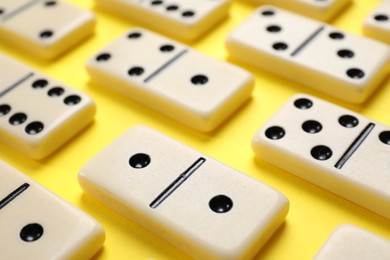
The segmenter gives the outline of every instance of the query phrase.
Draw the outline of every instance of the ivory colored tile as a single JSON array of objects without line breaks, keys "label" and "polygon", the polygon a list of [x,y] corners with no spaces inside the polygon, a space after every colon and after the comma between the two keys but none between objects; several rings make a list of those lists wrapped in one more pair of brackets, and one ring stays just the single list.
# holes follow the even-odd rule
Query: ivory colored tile
[{"label": "ivory colored tile", "polygon": [[253,257],[283,221],[287,213],[289,204],[287,198],[274,189],[239,172],[152,129],[142,126],[136,126],[127,131],[83,166],[79,173],[79,181],[82,188],[102,202],[198,259],[239,259]]},{"label": "ivory colored tile", "polygon": [[314,260],[341,260],[345,259],[364,260],[388,260],[390,255],[390,241],[373,233],[353,225],[344,224],[339,226],[331,235],[319,251],[314,258]]},{"label": "ivory colored tile", "polygon": [[250,17],[230,33],[226,40],[226,46],[230,55],[234,58],[246,62],[263,69],[310,87],[327,94],[352,103],[362,103],[367,99],[386,77],[389,73],[390,47],[377,41],[348,33],[329,25],[271,6],[262,6]]},{"label": "ivory colored tile", "polygon": [[96,82],[125,95],[182,123],[195,129],[206,132],[213,130],[230,117],[232,113],[245,103],[250,98],[254,85],[254,77],[246,71],[229,63],[220,61],[196,51],[185,45],[143,29],[136,28],[122,35],[89,59],[86,66],[91,79]]}]

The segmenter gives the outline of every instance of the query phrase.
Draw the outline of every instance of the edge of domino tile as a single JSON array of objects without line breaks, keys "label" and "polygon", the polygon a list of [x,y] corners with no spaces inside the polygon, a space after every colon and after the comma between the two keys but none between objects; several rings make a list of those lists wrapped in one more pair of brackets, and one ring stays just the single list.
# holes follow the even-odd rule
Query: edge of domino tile
[{"label": "edge of domino tile", "polygon": [[[365,36],[369,37],[387,44],[390,44],[390,1],[388,0],[382,0],[382,1],[377,7],[370,11],[368,15],[366,17],[363,23],[362,31]],[[388,19],[384,25],[380,24],[380,21],[375,21],[374,15],[377,14],[387,15]],[[382,13],[382,8],[386,10]]]},{"label": "edge of domino tile", "polygon": [[[322,7],[320,1],[316,1],[320,3],[316,3],[310,4],[304,1],[288,0],[279,0],[279,2],[275,4],[273,0],[247,0],[253,4],[270,5],[274,5],[287,10],[291,10],[293,12],[298,13],[305,16],[313,18],[317,20],[326,22],[330,22],[336,18],[352,4],[352,0],[334,0],[331,7],[325,5],[328,3],[325,3]],[[288,6],[282,6],[286,4]]]},{"label": "edge of domino tile", "polygon": [[[109,3],[109,0],[95,0],[95,5],[103,10],[108,11],[112,14],[116,13],[122,16],[122,17],[131,21],[135,21],[143,25],[150,30],[155,31],[185,42],[192,42],[198,40],[208,32],[211,31],[220,24],[223,20],[227,18],[232,4],[232,0],[218,0],[223,3],[211,11],[207,16],[193,24],[184,22],[182,23],[168,15],[164,16],[160,13],[148,10],[145,6],[140,6],[134,3],[126,4],[120,3],[124,1],[115,1],[115,3]],[[130,12],[134,13],[131,17],[127,14]],[[149,18],[145,21],[144,17],[148,17]],[[173,31],[171,28],[177,29]]]},{"label": "edge of domino tile", "polygon": [[[369,260],[373,259],[378,260],[388,260],[390,257],[390,240],[389,240],[374,233],[352,224],[341,224],[334,229],[313,258],[313,260],[341,260],[345,259],[364,260]],[[348,246],[353,247],[353,251],[349,250]]]}]

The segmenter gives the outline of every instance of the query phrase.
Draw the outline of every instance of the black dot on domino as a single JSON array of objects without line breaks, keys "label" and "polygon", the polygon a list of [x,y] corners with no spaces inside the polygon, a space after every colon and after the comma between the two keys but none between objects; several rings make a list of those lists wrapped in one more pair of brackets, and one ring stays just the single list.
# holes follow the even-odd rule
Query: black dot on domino
[{"label": "black dot on domino", "polygon": [[22,240],[26,242],[32,242],[36,241],[41,238],[44,232],[43,228],[40,224],[34,223],[26,225],[22,228],[19,235]]},{"label": "black dot on domino", "polygon": [[334,40],[341,40],[345,38],[343,37],[345,37],[343,33],[337,32],[333,32],[329,34],[329,37]]},{"label": "black dot on domino", "polygon": [[208,81],[208,77],[204,75],[196,75],[191,78],[191,80],[192,84],[197,85],[203,85],[207,83]]},{"label": "black dot on domino", "polygon": [[379,138],[381,142],[387,145],[390,145],[390,131],[384,131],[380,133]]},{"label": "black dot on domino", "polygon": [[139,32],[133,32],[129,34],[128,34],[127,38],[130,39],[137,39],[141,37],[143,35]]},{"label": "black dot on domino", "polygon": [[375,20],[379,22],[385,22],[389,20],[389,16],[385,14],[376,14],[374,17]]},{"label": "black dot on domino", "polygon": [[323,145],[319,145],[312,148],[311,153],[312,157],[317,160],[323,161],[327,160],[332,157],[332,150],[328,147]]},{"label": "black dot on domino", "polygon": [[304,110],[311,108],[313,106],[313,102],[310,100],[305,98],[301,98],[294,101],[294,106],[299,109]]},{"label": "black dot on domino", "polygon": [[37,80],[32,83],[32,87],[35,89],[40,89],[46,87],[48,85],[48,81],[43,79],[38,79],[40,80]]},{"label": "black dot on domino", "polygon": [[55,1],[47,1],[43,4],[48,7],[52,7],[57,5],[57,2]]},{"label": "black dot on domino", "polygon": [[225,213],[231,210],[233,206],[233,201],[228,196],[224,195],[216,195],[218,196],[214,196],[209,202],[209,205],[210,209],[216,213]]},{"label": "black dot on domino", "polygon": [[282,29],[279,25],[271,25],[267,26],[266,30],[269,32],[274,33],[280,32]]},{"label": "black dot on domino", "polygon": [[307,133],[314,134],[320,132],[322,129],[322,125],[318,121],[312,120],[307,120],[309,121],[305,121],[302,125],[302,129]]},{"label": "black dot on domino", "polygon": [[346,73],[351,79],[362,79],[365,75],[365,74],[361,69],[357,68],[350,68],[352,69],[348,69]]},{"label": "black dot on domino", "polygon": [[100,62],[104,62],[109,60],[111,58],[111,54],[107,53],[104,53],[100,54],[96,57],[96,61]]},{"label": "black dot on domino", "polygon": [[159,0],[155,0],[151,2],[151,5],[156,6],[162,5],[163,3],[163,1]]},{"label": "black dot on domino", "polygon": [[129,165],[133,168],[137,169],[141,169],[146,167],[150,164],[151,160],[150,156],[144,153],[139,153],[132,155],[129,160]]},{"label": "black dot on domino", "polygon": [[354,56],[354,52],[350,50],[346,49],[341,49],[343,50],[339,50],[337,53],[338,56],[345,59],[353,58]]},{"label": "black dot on domino", "polygon": [[283,42],[276,42],[278,43],[274,43],[272,46],[273,49],[277,51],[284,51],[288,49],[288,44],[287,44]]},{"label": "black dot on domino", "polygon": [[144,69],[141,67],[136,66],[131,68],[130,68],[128,72],[128,75],[131,76],[139,76],[143,74],[144,73]]},{"label": "black dot on domino", "polygon": [[359,123],[358,119],[356,117],[349,115],[344,115],[340,117],[338,121],[340,124],[341,125],[347,128],[352,128],[356,127]]},{"label": "black dot on domino", "polygon": [[266,137],[272,140],[278,140],[284,137],[285,135],[285,131],[282,127],[276,126],[272,126],[267,129],[265,133]]},{"label": "black dot on domino", "polygon": [[30,135],[35,135],[43,131],[44,127],[44,124],[38,121],[35,121],[28,124],[25,129],[25,132]]},{"label": "black dot on domino", "polygon": [[2,104],[1,106],[0,104],[0,117],[7,115],[11,110],[11,107],[10,106],[6,104]]},{"label": "black dot on domino", "polygon": [[57,97],[62,95],[65,91],[62,87],[54,87],[50,89],[47,94],[49,95],[47,96],[53,97]]},{"label": "black dot on domino", "polygon": [[167,11],[175,11],[179,9],[180,8],[176,5],[168,5],[166,8]]},{"label": "black dot on domino", "polygon": [[195,16],[195,12],[190,10],[186,10],[188,11],[184,11],[182,14],[183,17],[187,18]]},{"label": "black dot on domino", "polygon": [[43,31],[42,31],[39,35],[41,39],[47,39],[51,38],[54,34],[55,33],[51,30],[45,30]]},{"label": "black dot on domino", "polygon": [[6,11],[2,8],[0,8],[0,15],[4,14],[5,12]]},{"label": "black dot on domino", "polygon": [[174,46],[169,44],[164,44],[166,45],[162,45],[160,48],[160,51],[163,52],[170,52],[174,50],[175,48]]},{"label": "black dot on domino", "polygon": [[262,16],[272,16],[276,13],[272,10],[263,10],[261,13]]},{"label": "black dot on domino", "polygon": [[23,113],[17,113],[13,115],[12,115],[9,120],[9,122],[10,124],[15,126],[23,124],[27,119],[27,115]]},{"label": "black dot on domino", "polygon": [[77,95],[71,95],[69,96],[64,99],[64,103],[69,106],[72,106],[77,104],[80,103],[81,99],[81,97]]}]

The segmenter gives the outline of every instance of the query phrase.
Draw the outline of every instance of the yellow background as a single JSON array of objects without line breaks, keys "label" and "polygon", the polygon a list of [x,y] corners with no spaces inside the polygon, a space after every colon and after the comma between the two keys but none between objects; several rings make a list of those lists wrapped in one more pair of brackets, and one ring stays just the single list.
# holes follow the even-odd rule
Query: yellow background
[{"label": "yellow background", "polygon": [[[127,129],[135,124],[144,124],[163,132],[279,190],[289,198],[291,207],[285,222],[258,254],[258,259],[311,259],[335,227],[343,223],[355,224],[390,239],[390,221],[273,166],[255,157],[251,149],[251,138],[260,126],[294,93],[303,92],[317,96],[353,110],[390,126],[390,82],[386,81],[364,105],[352,105],[337,100],[277,76],[236,62],[256,76],[256,86],[250,101],[214,132],[206,134],[195,131],[160,114],[108,90],[89,80],[84,65],[87,59],[130,27],[141,26],[95,7],[92,0],[71,0],[74,4],[93,11],[97,16],[97,26],[94,35],[58,59],[51,61],[43,61],[9,45],[0,42],[0,50],[59,80],[92,96],[97,103],[98,111],[94,123],[50,157],[42,161],[33,161],[0,143],[0,159],[6,161],[63,198],[96,218],[106,228],[107,238],[103,248],[95,257],[101,259],[183,259],[187,256],[166,242],[93,199],[82,191],[77,182],[77,174],[82,165]],[[227,34],[255,9],[255,6],[242,1],[233,0],[230,16],[198,41],[191,44],[195,49],[221,60],[229,60],[224,46],[224,40]],[[369,12],[379,4],[381,0],[353,0],[353,4],[332,22],[335,26],[360,35],[363,21]]]}]

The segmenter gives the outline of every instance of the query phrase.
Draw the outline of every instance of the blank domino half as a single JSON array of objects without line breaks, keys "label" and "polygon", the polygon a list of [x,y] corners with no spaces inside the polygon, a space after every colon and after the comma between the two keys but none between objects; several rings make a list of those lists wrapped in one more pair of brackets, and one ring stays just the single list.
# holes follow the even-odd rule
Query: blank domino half
[{"label": "blank domino half", "polygon": [[283,221],[288,211],[288,199],[274,189],[164,135],[144,126],[136,126],[126,132],[93,158],[80,170],[79,181],[82,188],[104,203],[185,251],[198,259],[240,259],[253,257],[261,247]]},{"label": "blank domino half", "polygon": [[271,6],[263,6],[255,11],[253,15],[241,25],[230,33],[226,40],[226,45],[230,55],[238,60],[242,60],[256,66],[308,86],[332,96],[354,103],[360,103],[366,100],[377,87],[386,77],[389,71],[390,47],[382,43],[341,31],[329,25]]},{"label": "blank domino half", "polygon": [[373,233],[353,225],[347,224],[338,226],[312,260],[343,260],[347,259],[360,260],[388,260],[390,256],[390,241]]},{"label": "blank domino half", "polygon": [[224,121],[250,97],[254,84],[254,79],[252,75],[240,68],[225,62],[220,61],[195,51],[188,47],[172,40],[143,29],[134,29],[122,35],[87,61],[87,70],[92,80],[117,91],[180,122],[201,131],[210,131],[214,129]]},{"label": "blank domino half", "polygon": [[329,21],[346,7],[351,1],[349,0],[247,0],[259,4],[269,4],[273,5],[293,11],[310,17],[316,19],[323,21]]},{"label": "blank domino half", "polygon": [[52,1],[44,0],[0,0],[0,39],[8,42],[12,44],[44,58],[53,58],[64,52],[88,36],[92,33],[95,25],[95,17],[93,13],[79,8],[59,0]]},{"label": "blank domino half", "polygon": [[96,109],[94,101],[87,95],[69,87],[12,59],[0,54],[0,141],[35,159],[41,159],[49,155],[74,136],[82,129],[92,122]]},{"label": "blank domino half", "polygon": [[89,216],[36,183],[26,176],[12,167],[0,160],[0,250],[2,259],[87,259],[93,256],[99,249],[102,245],[105,239],[105,233],[101,225]]},{"label": "blank domino half", "polygon": [[378,7],[369,14],[365,21],[363,26],[363,30],[364,34],[375,39],[382,41],[390,45],[390,0],[382,0]]},{"label": "blank domino half", "polygon": [[255,153],[260,157],[298,176],[360,205],[378,214],[390,219],[390,127],[376,122],[351,111],[308,95],[295,95],[268,121],[263,125],[255,135],[252,143]]},{"label": "blank domino half", "polygon": [[227,17],[230,5],[230,0],[168,0],[96,0],[96,3],[106,9],[120,14],[150,27],[151,28],[170,35],[176,38],[186,40],[192,40],[197,38],[212,28],[225,17]]}]

